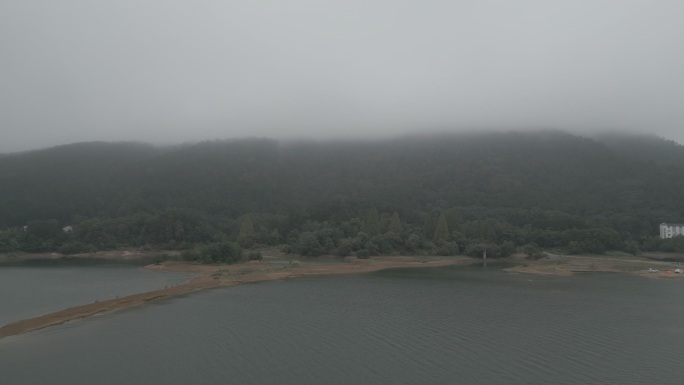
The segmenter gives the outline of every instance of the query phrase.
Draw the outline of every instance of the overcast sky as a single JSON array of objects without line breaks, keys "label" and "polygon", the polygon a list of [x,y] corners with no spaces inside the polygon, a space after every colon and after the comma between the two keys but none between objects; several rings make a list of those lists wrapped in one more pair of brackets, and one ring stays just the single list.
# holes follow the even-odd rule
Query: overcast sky
[{"label": "overcast sky", "polygon": [[334,137],[391,135],[408,132],[482,129],[555,128],[581,132],[618,131],[653,133],[684,144],[684,1],[678,0],[327,0],[117,0],[1,0],[0,9],[0,152],[12,152],[74,142],[134,140],[167,143],[248,136],[329,138]]}]

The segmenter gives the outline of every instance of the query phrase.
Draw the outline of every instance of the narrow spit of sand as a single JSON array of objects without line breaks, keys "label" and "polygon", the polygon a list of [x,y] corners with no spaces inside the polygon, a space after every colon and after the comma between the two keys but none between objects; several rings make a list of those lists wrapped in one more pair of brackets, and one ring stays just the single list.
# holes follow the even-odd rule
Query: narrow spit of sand
[{"label": "narrow spit of sand", "polygon": [[234,265],[201,265],[176,261],[170,261],[157,265],[148,265],[146,269],[161,271],[188,272],[198,275],[183,284],[158,290],[136,294],[74,307],[36,317],[10,323],[0,327],[0,338],[21,334],[101,314],[129,308],[151,302],[208,289],[234,285],[245,282],[254,282],[294,278],[303,276],[320,275],[356,274],[394,268],[417,267],[436,267],[460,264],[473,263],[470,258],[443,258],[386,257],[367,260],[348,260],[336,263],[328,259],[323,263],[309,262],[304,264],[290,263],[285,259],[273,263],[257,261]]}]

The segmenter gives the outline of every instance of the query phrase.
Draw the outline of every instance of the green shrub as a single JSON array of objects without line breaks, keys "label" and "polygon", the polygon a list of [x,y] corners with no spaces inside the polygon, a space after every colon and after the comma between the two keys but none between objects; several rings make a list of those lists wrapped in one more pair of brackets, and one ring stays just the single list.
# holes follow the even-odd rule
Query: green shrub
[{"label": "green shrub", "polygon": [[356,257],[359,259],[368,259],[370,258],[370,254],[368,250],[363,249],[356,251]]},{"label": "green shrub", "polygon": [[252,251],[247,254],[247,259],[251,261],[252,260],[263,260],[263,256],[261,252],[262,251]]},{"label": "green shrub", "polygon": [[200,258],[200,254],[198,250],[194,249],[186,249],[182,251],[181,250],[180,256],[182,260],[187,261],[196,261]]},{"label": "green shrub", "polygon": [[227,241],[221,241],[223,242],[212,243],[201,248],[200,253],[200,261],[204,263],[235,263],[240,261],[243,259],[242,250],[237,244]]},{"label": "green shrub", "polygon": [[69,254],[90,253],[95,252],[97,249],[92,245],[76,241],[69,241],[60,246],[57,251],[62,254],[69,255]]}]

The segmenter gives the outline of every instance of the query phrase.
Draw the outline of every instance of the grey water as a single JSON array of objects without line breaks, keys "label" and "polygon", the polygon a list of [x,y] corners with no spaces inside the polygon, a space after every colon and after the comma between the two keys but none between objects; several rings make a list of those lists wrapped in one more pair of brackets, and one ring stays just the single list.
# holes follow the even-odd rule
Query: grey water
[{"label": "grey water", "polygon": [[93,302],[162,288],[179,284],[189,279],[191,275],[184,273],[162,273],[143,269],[129,265],[100,265],[94,266],[0,267],[0,326],[7,323]]},{"label": "grey water", "polygon": [[434,384],[683,384],[684,376],[680,370],[684,352],[684,280],[659,280],[615,274],[592,274],[570,277],[553,277],[509,274],[495,269],[441,268],[391,270],[367,275],[319,277],[249,284],[199,293],[0,340],[0,376],[5,384]]}]

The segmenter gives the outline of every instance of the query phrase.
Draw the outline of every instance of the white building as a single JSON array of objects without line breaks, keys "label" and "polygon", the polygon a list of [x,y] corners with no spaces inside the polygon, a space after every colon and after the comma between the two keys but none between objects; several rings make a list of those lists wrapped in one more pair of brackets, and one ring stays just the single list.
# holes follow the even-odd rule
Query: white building
[{"label": "white building", "polygon": [[660,223],[660,238],[664,239],[667,238],[671,238],[675,236],[684,236],[684,224],[676,223]]}]

